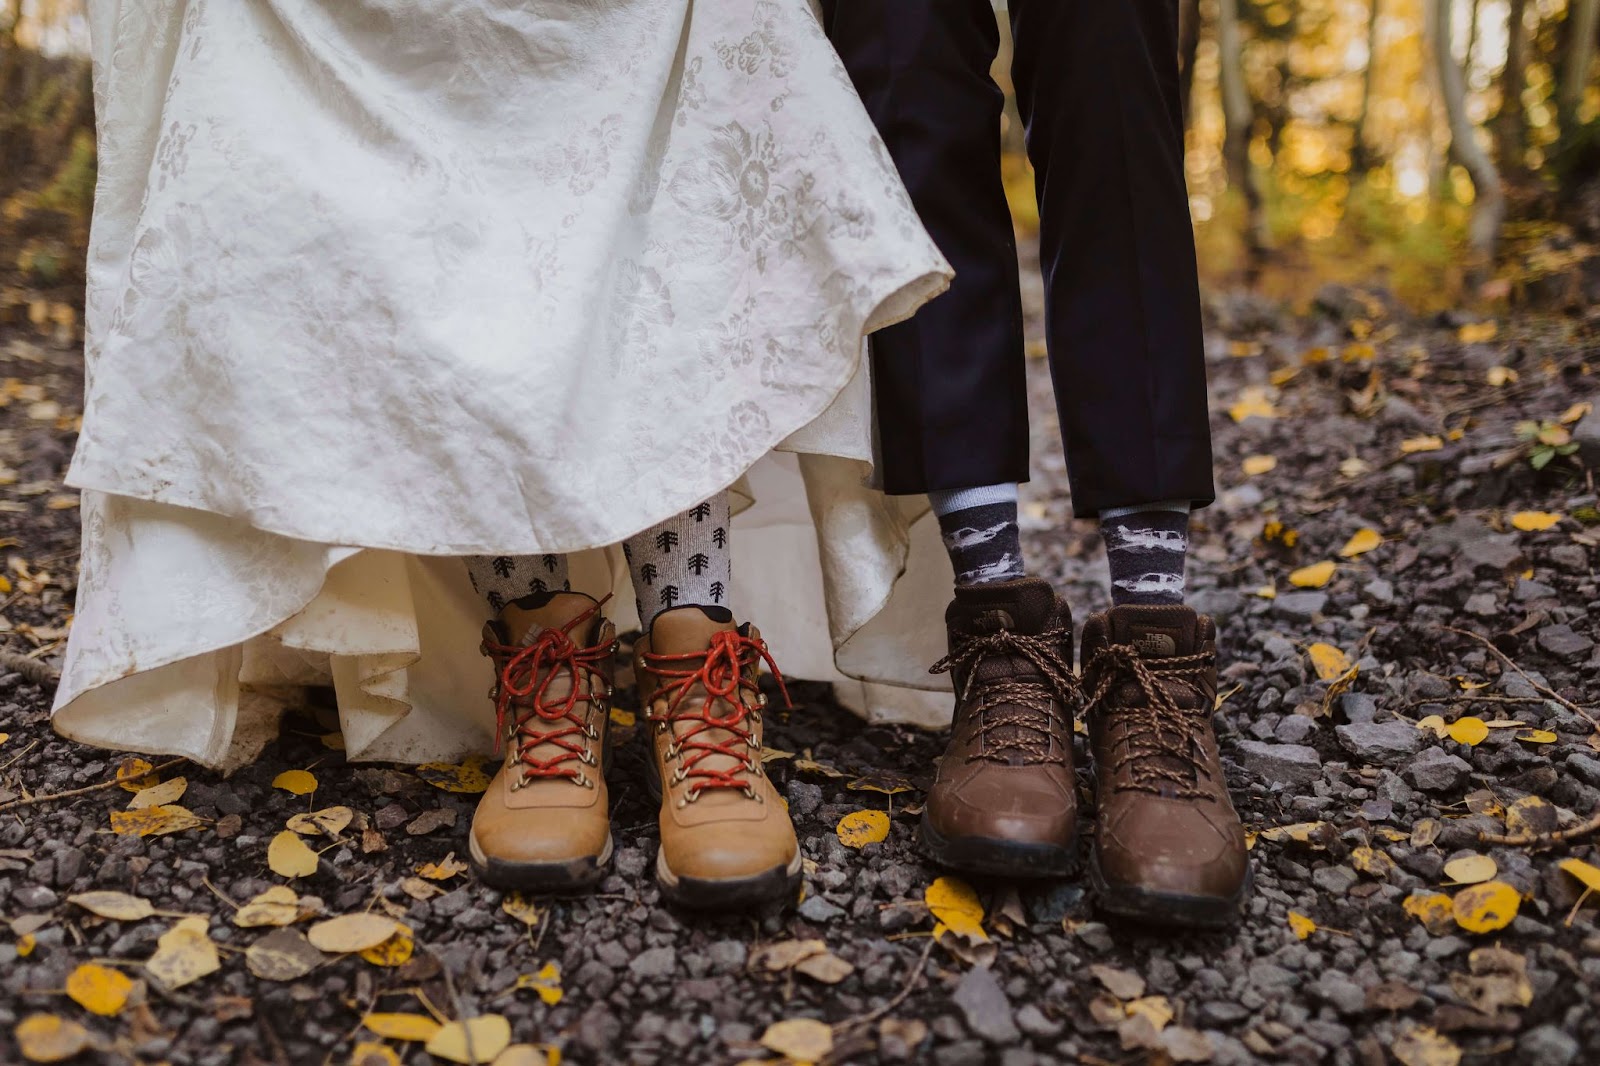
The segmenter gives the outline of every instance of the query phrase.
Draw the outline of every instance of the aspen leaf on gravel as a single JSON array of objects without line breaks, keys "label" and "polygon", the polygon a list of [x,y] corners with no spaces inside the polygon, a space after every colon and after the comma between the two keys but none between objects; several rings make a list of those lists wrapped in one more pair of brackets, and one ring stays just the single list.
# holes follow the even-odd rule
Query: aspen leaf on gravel
[{"label": "aspen leaf on gravel", "polygon": [[235,912],[233,919],[235,925],[244,928],[271,926],[285,926],[297,921],[301,913],[298,896],[293,889],[286,886],[274,886],[255,896]]},{"label": "aspen leaf on gravel", "polygon": [[511,892],[505,896],[501,908],[503,912],[521,922],[530,928],[537,924],[540,918],[540,914],[533,899],[525,896],[519,892]]},{"label": "aspen leaf on gravel", "polygon": [[452,793],[477,794],[487,791],[491,778],[485,771],[485,760],[480,756],[472,756],[460,764],[442,763],[427,763],[416,768],[416,775],[433,787]]},{"label": "aspen leaf on gravel", "polygon": [[890,828],[890,819],[885,812],[873,810],[859,810],[848,813],[841,818],[836,829],[838,839],[847,846],[858,849],[866,845],[881,842],[887,838]]},{"label": "aspen leaf on gravel", "polygon": [[1510,524],[1517,530],[1529,532],[1537,532],[1547,530],[1558,524],[1563,516],[1557,513],[1537,511],[1522,511],[1511,515]]},{"label": "aspen leaf on gravel", "polygon": [[312,836],[323,835],[333,838],[350,825],[354,816],[353,812],[349,807],[335,806],[311,812],[294,815],[286,823],[288,828],[301,835]]},{"label": "aspen leaf on gravel", "polygon": [[372,913],[356,913],[337,917],[313,924],[307,934],[309,941],[319,950],[331,953],[355,953],[376,947],[393,937],[403,927],[395,919]]},{"label": "aspen leaf on gravel", "polygon": [[493,1060],[492,1066],[559,1066],[561,1060],[559,1048],[549,1045],[514,1044],[509,1046]]},{"label": "aspen leaf on gravel", "polygon": [[1476,746],[1489,736],[1489,729],[1482,719],[1474,716],[1464,716],[1449,724],[1447,728],[1448,735],[1457,742],[1470,746]]},{"label": "aspen leaf on gravel", "polygon": [[818,1020],[803,1018],[781,1020],[767,1027],[759,1042],[765,1047],[792,1060],[807,1063],[818,1062],[831,1052],[833,1045],[833,1032],[830,1026]]},{"label": "aspen leaf on gravel", "polygon": [[749,969],[776,973],[789,969],[804,959],[827,952],[827,944],[821,939],[787,940],[758,947],[749,953]]},{"label": "aspen leaf on gravel", "polygon": [[14,949],[19,957],[24,958],[29,957],[35,949],[37,942],[35,934],[29,933],[19,937],[14,945]]},{"label": "aspen leaf on gravel", "polygon": [[1277,458],[1272,455],[1252,455],[1243,459],[1241,464],[1242,472],[1247,476],[1256,476],[1268,473],[1275,469],[1277,465]]},{"label": "aspen leaf on gravel", "polygon": [[1379,547],[1383,542],[1383,537],[1379,532],[1370,528],[1362,528],[1352,535],[1338,553],[1342,558],[1354,558],[1367,553]]},{"label": "aspen leaf on gravel", "polygon": [[79,965],[65,980],[65,990],[68,996],[91,1013],[103,1016],[115,1016],[124,1008],[135,983],[118,970],[92,962]]},{"label": "aspen leaf on gravel", "polygon": [[1463,1053],[1450,1039],[1430,1027],[1415,1027],[1401,1034],[1391,1047],[1394,1057],[1404,1066],[1459,1066]]},{"label": "aspen leaf on gravel", "polygon": [[272,780],[272,787],[286,791],[297,796],[306,795],[315,791],[318,786],[317,780],[314,775],[307,771],[294,769],[281,772]]},{"label": "aspen leaf on gravel", "polygon": [[1304,941],[1318,928],[1315,922],[1307,916],[1291,911],[1287,916],[1288,925],[1298,939]]},{"label": "aspen leaf on gravel", "polygon": [[1357,870],[1377,878],[1386,878],[1395,870],[1395,864],[1386,853],[1368,846],[1359,846],[1352,849],[1351,856],[1351,864]]},{"label": "aspen leaf on gravel", "polygon": [[1448,734],[1448,726],[1440,715],[1428,715],[1416,722],[1415,727],[1420,730],[1427,730],[1433,733],[1437,738],[1442,739]]},{"label": "aspen leaf on gravel", "polygon": [[1541,729],[1525,729],[1514,734],[1514,739],[1521,742],[1537,744],[1549,744],[1557,742],[1558,736],[1554,732]]},{"label": "aspen leaf on gravel", "polygon": [[414,951],[414,934],[412,929],[403,923],[398,923],[398,927],[394,934],[377,945],[359,952],[361,958],[373,965],[383,967],[398,967],[410,960]]},{"label": "aspen leaf on gravel", "polygon": [[110,812],[110,824],[113,832],[119,835],[129,835],[143,837],[169,834],[201,826],[204,822],[190,811],[182,806],[168,804],[134,810]]},{"label": "aspen leaf on gravel", "polygon": [[170,991],[184,986],[219,969],[220,961],[216,947],[208,935],[208,920],[203,917],[189,917],[181,920],[159,938],[157,950],[145,964],[147,971],[166,989]]},{"label": "aspen leaf on gravel", "polygon": [[127,757],[120,762],[116,771],[116,779],[121,788],[136,793],[159,783],[159,779],[153,773],[153,765],[145,759],[134,757]]},{"label": "aspen leaf on gravel", "polygon": [[1401,453],[1405,455],[1442,450],[1443,446],[1443,439],[1436,435],[1426,435],[1402,440],[1400,447]]},{"label": "aspen leaf on gravel", "polygon": [[1474,933],[1492,932],[1508,926],[1516,916],[1521,902],[1520,894],[1513,886],[1499,881],[1490,881],[1463,890],[1454,897],[1453,910],[1455,921],[1461,928]]},{"label": "aspen leaf on gravel", "polygon": [[936,879],[925,892],[925,903],[939,924],[959,935],[978,940],[989,940],[981,925],[985,911],[974,890],[967,882],[955,877],[944,876]]},{"label": "aspen leaf on gravel", "polygon": [[1128,1017],[1142,1017],[1149,1021],[1156,1032],[1162,1032],[1174,1017],[1174,1011],[1166,997],[1158,995],[1139,997],[1123,1005]]},{"label": "aspen leaf on gravel", "polygon": [[1328,643],[1318,642],[1310,645],[1307,650],[1317,676],[1322,680],[1334,680],[1348,671],[1351,666],[1348,656],[1340,649]]},{"label": "aspen leaf on gravel", "polygon": [[561,976],[559,966],[553,962],[546,962],[536,974],[525,974],[518,976],[514,986],[516,990],[533,989],[545,1004],[552,1006],[559,1004],[564,995],[561,985]]},{"label": "aspen leaf on gravel", "polygon": [[246,949],[246,964],[253,975],[264,980],[279,981],[295,980],[309,973],[325,960],[324,954],[311,944],[302,934],[295,930],[283,928],[274,930],[257,940]]},{"label": "aspen leaf on gravel", "polygon": [[117,891],[93,891],[69,896],[68,901],[98,916],[119,921],[133,921],[152,916],[155,912],[153,905],[147,900]]},{"label": "aspen leaf on gravel", "polygon": [[1089,973],[1109,992],[1120,1000],[1133,1000],[1143,996],[1146,988],[1145,980],[1136,973],[1101,964],[1094,964],[1089,967]]},{"label": "aspen leaf on gravel", "polygon": [[1515,834],[1548,832],[1558,828],[1558,813],[1555,807],[1538,796],[1527,796],[1513,802],[1505,811],[1505,821],[1508,832]]},{"label": "aspen leaf on gravel", "polygon": [[456,859],[452,851],[443,859],[436,863],[429,863],[419,867],[417,872],[421,877],[431,880],[440,881],[447,880],[467,871],[469,868],[467,864]]},{"label": "aspen leaf on gravel", "polygon": [[184,795],[187,787],[187,778],[179,776],[136,792],[129,804],[129,809],[135,810],[175,803]]},{"label": "aspen leaf on gravel", "polygon": [[285,829],[274,836],[268,848],[268,864],[274,873],[284,877],[293,878],[309,876],[315,873],[318,867],[318,856],[293,830]]},{"label": "aspen leaf on gravel", "polygon": [[1325,587],[1333,577],[1337,569],[1337,564],[1328,560],[1297,569],[1288,576],[1289,582],[1296,587],[1316,589]]},{"label": "aspen leaf on gravel", "polygon": [[16,1027],[13,1034],[23,1057],[32,1062],[48,1063],[61,1062],[72,1058],[90,1046],[91,1038],[87,1030],[77,1023],[52,1014],[33,1014],[22,1020]]},{"label": "aspen leaf on gravel", "polygon": [[511,1029],[508,1021],[501,1015],[482,1015],[465,1021],[456,1021],[445,1024],[427,1042],[425,1048],[429,1054],[458,1064],[490,1063],[510,1045]]},{"label": "aspen leaf on gravel", "polygon": [[855,967],[847,961],[829,952],[825,951],[806,957],[794,965],[793,970],[823,984],[837,984],[854,972]]},{"label": "aspen leaf on gravel", "polygon": [[443,1025],[430,1016],[413,1013],[379,1013],[366,1014],[362,1021],[363,1026],[380,1037],[405,1042],[426,1042],[439,1032]]},{"label": "aspen leaf on gravel", "polygon": [[1459,885],[1474,885],[1492,880],[1498,872],[1498,867],[1493,858],[1485,855],[1475,854],[1457,858],[1446,863],[1443,867],[1443,872],[1450,882]]},{"label": "aspen leaf on gravel", "polygon": [[1454,919],[1454,901],[1446,894],[1429,892],[1412,895],[1403,902],[1403,910],[1418,919],[1431,934],[1439,935],[1448,930],[1450,924]]},{"label": "aspen leaf on gravel", "polygon": [[350,1066],[401,1066],[401,1060],[394,1050],[382,1044],[364,1041],[356,1044],[351,1055]]},{"label": "aspen leaf on gravel", "polygon": [[1600,868],[1582,860],[1574,858],[1569,858],[1558,863],[1558,868],[1581,882],[1589,891],[1600,892]]}]

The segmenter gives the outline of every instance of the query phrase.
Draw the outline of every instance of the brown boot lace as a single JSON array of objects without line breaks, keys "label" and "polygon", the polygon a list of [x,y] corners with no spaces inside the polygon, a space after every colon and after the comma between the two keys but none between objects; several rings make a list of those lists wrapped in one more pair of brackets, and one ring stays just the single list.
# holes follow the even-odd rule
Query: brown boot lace
[{"label": "brown boot lace", "polygon": [[[1053,629],[1032,636],[1002,629],[993,633],[962,636],[949,654],[934,664],[928,672],[935,674],[948,672],[966,678],[957,699],[966,706],[977,689],[977,702],[971,706],[977,717],[982,757],[1004,762],[1012,751],[1020,752],[1024,764],[1051,761],[1052,742],[1063,748],[1071,739],[1058,734],[1059,707],[1064,707],[1067,726],[1082,696],[1077,680],[1059,650],[1072,636],[1067,629]],[[990,656],[1021,657],[1029,662],[1043,675],[1042,679],[1009,677],[985,681],[979,679],[981,663]]]},{"label": "brown boot lace", "polygon": [[[763,660],[771,669],[788,708],[793,707],[782,676],[764,642],[731,630],[713,634],[707,651],[675,654],[643,654],[644,668],[662,681],[658,696],[666,696],[666,710],[649,714],[649,718],[671,729],[684,722],[695,723],[680,735],[675,735],[667,751],[668,759],[682,757],[672,783],[694,779],[684,797],[690,803],[710,789],[738,789],[749,799],[759,798],[754,786],[740,776],[745,773],[761,773],[760,745],[750,725],[760,724],[760,709],[768,702],[746,670]],[[733,768],[720,768],[704,764],[717,755],[738,761]],[[691,707],[690,693],[699,684],[705,694],[696,707]],[[702,735],[715,730],[726,731],[726,738],[714,741]],[[713,713],[718,700],[729,708],[725,715]]]},{"label": "brown boot lace", "polygon": [[[592,703],[603,711],[610,694],[600,667],[615,651],[615,641],[582,648],[571,639],[571,634],[601,610],[604,600],[560,628],[544,628],[533,642],[522,647],[485,640],[481,649],[502,665],[495,691],[497,727],[496,756],[501,754],[508,739],[513,741],[521,774],[513,789],[519,789],[539,778],[569,777],[584,787],[594,787],[594,782],[579,766],[598,764],[588,745],[600,739],[599,728],[590,722]],[[563,671],[571,683],[565,696],[548,699],[549,686]],[[559,749],[556,754],[544,759],[533,752],[547,743]],[[590,691],[581,691],[580,678],[587,673],[591,679]]]},{"label": "brown boot lace", "polygon": [[[1084,675],[1089,690],[1085,700],[1085,717],[1097,712],[1114,715],[1127,726],[1124,735],[1128,746],[1129,788],[1182,798],[1210,798],[1210,793],[1196,786],[1202,773],[1209,776],[1200,737],[1210,721],[1212,709],[1204,699],[1203,679],[1212,659],[1206,652],[1147,661],[1132,645],[1108,645],[1099,650],[1085,668]],[[1186,685],[1202,696],[1200,708],[1180,708],[1162,681]],[[1132,681],[1146,698],[1139,704],[1119,706],[1107,701],[1122,683]]]}]

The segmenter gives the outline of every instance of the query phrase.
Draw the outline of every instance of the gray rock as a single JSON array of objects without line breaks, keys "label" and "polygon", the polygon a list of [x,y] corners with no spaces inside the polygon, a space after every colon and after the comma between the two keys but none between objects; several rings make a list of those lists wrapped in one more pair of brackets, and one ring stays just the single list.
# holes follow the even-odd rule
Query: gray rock
[{"label": "gray rock", "polygon": [[1517,1043],[1518,1056],[1524,1066],[1568,1066],[1576,1061],[1580,1048],[1576,1038],[1553,1025],[1544,1025],[1524,1033]]},{"label": "gray rock", "polygon": [[1571,429],[1571,440],[1579,445],[1579,454],[1586,466],[1592,467],[1600,465],[1600,395],[1590,398],[1591,408]]},{"label": "gray rock", "polygon": [[1020,1033],[1013,1019],[1010,1005],[992,970],[986,967],[973,967],[963,975],[952,997],[953,1001],[962,1012],[968,1027],[975,1035],[992,1044],[1002,1045],[1012,1043],[1020,1039]]},{"label": "gray rock", "polygon": [[1239,741],[1235,749],[1235,758],[1239,764],[1271,783],[1309,784],[1322,776],[1321,758],[1313,747],[1296,744],[1278,744],[1252,740]]},{"label": "gray rock", "polygon": [[1491,592],[1479,592],[1468,597],[1463,607],[1465,612],[1479,617],[1493,617],[1499,613],[1499,609],[1496,596]]},{"label": "gray rock", "polygon": [[1064,1029],[1063,1025],[1050,1019],[1036,1006],[1030,1003],[1023,1006],[1016,1012],[1015,1023],[1022,1032],[1031,1037],[1043,1039],[1049,1039],[1058,1036]]},{"label": "gray rock", "polygon": [[1317,726],[1314,720],[1299,714],[1292,714],[1284,717],[1275,731],[1275,737],[1280,743],[1290,745],[1299,745],[1317,733]]},{"label": "gray rock", "polygon": [[1363,593],[1367,598],[1380,605],[1391,605],[1395,600],[1395,590],[1392,582],[1386,579],[1378,578],[1367,583],[1363,588]]},{"label": "gray rock", "polygon": [[11,893],[11,901],[23,908],[31,911],[44,910],[55,907],[59,898],[56,892],[42,885],[27,884],[18,887]]},{"label": "gray rock", "polygon": [[1344,749],[1365,762],[1376,763],[1396,762],[1413,754],[1425,743],[1425,736],[1410,721],[1393,720],[1381,723],[1367,722],[1338,726],[1335,730],[1338,741]]},{"label": "gray rock", "polygon": [[844,916],[846,912],[820,895],[812,895],[802,902],[797,909],[797,913],[808,920],[819,923],[825,923]]},{"label": "gray rock", "polygon": [[636,977],[648,980],[665,978],[672,975],[676,967],[676,950],[670,946],[650,949],[642,952],[629,962],[629,969]]},{"label": "gray rock", "polygon": [[1439,792],[1455,789],[1465,782],[1472,769],[1470,765],[1460,758],[1449,754],[1437,747],[1429,747],[1410,761],[1403,771],[1405,779],[1416,788],[1428,792]]},{"label": "gray rock", "polygon": [[85,853],[80,849],[73,847],[66,847],[56,854],[54,862],[54,883],[57,888],[69,889],[84,872],[87,861]]},{"label": "gray rock", "polygon": [[1280,593],[1272,602],[1272,613],[1287,620],[1297,622],[1311,622],[1321,615],[1328,601],[1328,594],[1322,591],[1310,590],[1300,590],[1292,592]]},{"label": "gray rock", "polygon": [[1330,866],[1320,868],[1313,872],[1312,881],[1319,888],[1331,895],[1343,895],[1358,882],[1359,876],[1352,868],[1344,866]]},{"label": "gray rock", "polygon": [[1308,990],[1316,998],[1330,1004],[1342,1015],[1354,1015],[1364,1011],[1366,1004],[1365,990],[1346,975],[1334,970],[1327,970]]},{"label": "gray rock", "polygon": [[1587,656],[1594,646],[1594,642],[1589,638],[1576,632],[1568,624],[1557,624],[1543,627],[1538,634],[1537,641],[1540,647],[1548,654],[1567,661],[1577,661]]},{"label": "gray rock", "polygon": [[705,951],[715,973],[734,973],[743,969],[747,961],[748,953],[746,945],[739,940],[720,940],[712,943]]},{"label": "gray rock", "polygon": [[1574,544],[1564,544],[1550,548],[1550,557],[1552,562],[1562,570],[1573,573],[1586,573],[1589,568],[1587,551],[1580,545]]},{"label": "gray rock", "polygon": [[1574,776],[1586,784],[1596,787],[1600,787],[1600,760],[1580,752],[1575,752],[1567,756],[1565,764]]},{"label": "gray rock", "polygon": [[1547,584],[1531,579],[1519,577],[1514,588],[1513,596],[1517,601],[1521,602],[1557,596],[1557,590]]},{"label": "gray rock", "polygon": [[1205,588],[1193,592],[1188,599],[1189,605],[1198,613],[1211,616],[1221,625],[1239,613],[1244,604],[1244,595],[1235,589]]},{"label": "gray rock", "polygon": [[1378,711],[1376,701],[1369,695],[1362,693],[1345,693],[1340,697],[1339,710],[1350,724],[1366,724],[1375,721]]}]

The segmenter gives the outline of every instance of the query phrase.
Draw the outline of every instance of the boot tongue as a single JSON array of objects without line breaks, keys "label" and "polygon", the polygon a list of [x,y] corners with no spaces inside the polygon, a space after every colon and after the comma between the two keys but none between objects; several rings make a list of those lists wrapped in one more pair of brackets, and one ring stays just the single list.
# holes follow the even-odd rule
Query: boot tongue
[{"label": "boot tongue", "polygon": [[1144,658],[1155,659],[1194,654],[1200,643],[1199,620],[1193,609],[1183,605],[1125,605],[1112,608],[1108,615],[1109,643],[1133,645]]},{"label": "boot tongue", "polygon": [[[708,651],[714,634],[735,631],[739,628],[726,608],[691,605],[669,610],[657,616],[651,626],[649,638],[651,652],[660,655],[683,655],[702,654]],[[742,765],[742,760],[721,753],[704,755],[690,748],[697,769],[736,772]],[[695,682],[676,704],[680,712],[699,713],[706,700],[705,687]],[[741,739],[733,731],[714,727],[697,732],[694,742],[712,745],[723,744]],[[709,714],[715,718],[732,714],[734,709],[727,700],[717,699],[710,705]],[[702,724],[691,719],[673,724],[673,734],[679,738]],[[720,802],[730,802],[735,794],[716,788],[706,793],[704,797],[730,797]],[[669,664],[674,669],[693,669],[700,665],[692,660]],[[754,732],[754,723],[747,717],[741,724],[741,728]],[[751,755],[759,756],[759,745],[755,745]]]},{"label": "boot tongue", "polygon": [[1036,634],[1048,629],[1057,608],[1057,596],[1048,581],[1038,578],[1023,578],[1017,580],[956,587],[954,599],[947,609],[946,622],[950,629],[962,632],[983,633],[1006,629],[1025,634]]},{"label": "boot tongue", "polygon": [[[596,599],[581,593],[569,592],[547,592],[529,596],[507,604],[500,614],[500,622],[504,629],[509,645],[524,646],[533,642],[541,630],[548,628],[562,628],[583,614],[597,607]],[[571,634],[572,640],[580,646],[591,644],[591,636],[601,623],[598,610],[590,624]]]}]

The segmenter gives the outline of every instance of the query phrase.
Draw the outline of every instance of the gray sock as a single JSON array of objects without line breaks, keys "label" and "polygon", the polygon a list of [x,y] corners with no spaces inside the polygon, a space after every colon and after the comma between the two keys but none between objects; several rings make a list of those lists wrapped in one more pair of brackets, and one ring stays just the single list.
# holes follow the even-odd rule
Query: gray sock
[{"label": "gray sock", "polygon": [[728,606],[731,581],[730,512],[729,495],[726,491],[625,541],[623,546],[632,577],[641,625],[647,633],[657,614],[684,605]]},{"label": "gray sock", "polygon": [[965,586],[1022,578],[1025,574],[1018,522],[1018,487],[1014,483],[954,490],[929,492],[928,497],[938,518],[942,537],[953,566],[956,585]]}]

